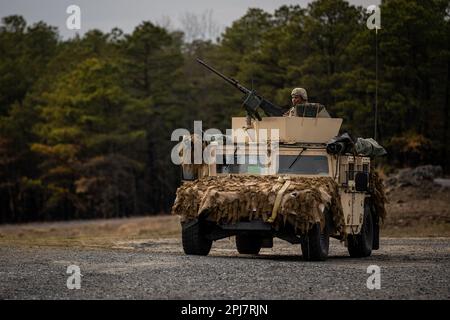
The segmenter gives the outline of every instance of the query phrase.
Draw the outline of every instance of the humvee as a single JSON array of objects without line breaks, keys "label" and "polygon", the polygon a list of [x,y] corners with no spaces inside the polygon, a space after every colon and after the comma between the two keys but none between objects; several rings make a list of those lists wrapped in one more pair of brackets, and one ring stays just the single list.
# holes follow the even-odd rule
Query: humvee
[{"label": "humvee", "polygon": [[[278,162],[274,169],[267,170],[267,163],[250,162],[252,153],[249,140],[245,144],[247,160],[240,163],[235,161],[231,164],[218,161],[204,166],[200,173],[193,174],[192,166],[187,165],[183,166],[183,177],[188,181],[178,190],[173,212],[181,216],[183,249],[186,254],[207,255],[210,251],[213,242],[220,239],[235,236],[236,250],[241,254],[258,254],[262,248],[273,248],[273,238],[279,238],[294,244],[300,244],[302,255],[305,260],[325,260],[329,252],[329,237],[340,240],[348,249],[350,257],[370,257],[372,250],[379,249],[379,225],[380,215],[376,209],[373,190],[371,190],[371,158],[363,155],[345,152],[330,152],[327,142],[338,135],[342,122],[341,118],[297,117],[264,117],[260,120],[236,117],[231,120],[233,130],[250,128],[259,129],[279,129],[279,146],[277,154],[269,154],[268,163]],[[187,197],[200,188],[201,181],[206,181],[208,187],[198,194],[204,197],[218,197],[222,194],[227,194],[228,183],[235,197],[242,196],[246,189],[229,181],[246,181],[248,177],[252,189],[244,208],[239,208],[239,214],[233,213],[233,219],[219,219],[215,211],[221,210],[220,205],[200,212],[199,208],[211,199],[201,200]],[[307,203],[292,203],[300,192],[310,192],[312,196],[324,191],[320,183],[332,185],[331,189],[335,188],[336,193],[328,192],[330,199],[312,207],[319,214],[311,220],[308,212],[303,212],[309,221],[302,224],[302,217],[295,217],[304,228],[298,228],[290,217],[297,213],[290,211],[280,218],[279,213],[287,203],[286,198],[291,202],[291,207],[304,209],[309,207]],[[267,193],[268,207],[252,200],[258,193],[258,184],[263,183],[278,185]],[[289,191],[284,181],[299,181],[308,187],[308,181],[319,181],[319,183],[307,188]],[[235,147],[231,150],[218,152],[215,157],[237,157]],[[258,216],[246,211],[255,211],[256,206],[263,208]],[[186,215],[185,208],[190,208],[195,214]],[[332,211],[331,204],[340,209]],[[239,201],[235,202],[236,206],[240,206]],[[305,195],[305,199],[314,199]]]}]

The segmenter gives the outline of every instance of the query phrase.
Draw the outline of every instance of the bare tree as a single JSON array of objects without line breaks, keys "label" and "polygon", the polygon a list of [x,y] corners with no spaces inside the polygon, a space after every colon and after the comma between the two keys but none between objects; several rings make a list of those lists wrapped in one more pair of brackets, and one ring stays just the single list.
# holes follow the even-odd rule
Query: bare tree
[{"label": "bare tree", "polygon": [[170,31],[174,31],[174,27],[173,27],[171,18],[169,16],[165,15],[164,15],[158,19],[155,24],[160,27],[165,29],[166,30]]},{"label": "bare tree", "polygon": [[210,40],[215,41],[220,35],[221,31],[221,27],[214,21],[213,16],[213,10],[209,9],[200,14],[196,14],[191,12],[187,12],[183,14],[180,18],[180,22],[185,36],[185,41],[189,43],[195,40]]}]

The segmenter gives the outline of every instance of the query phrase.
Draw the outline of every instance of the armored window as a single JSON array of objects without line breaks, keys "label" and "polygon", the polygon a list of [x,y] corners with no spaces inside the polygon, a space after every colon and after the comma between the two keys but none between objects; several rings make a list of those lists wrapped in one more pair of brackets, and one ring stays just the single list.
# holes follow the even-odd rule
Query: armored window
[{"label": "armored window", "polygon": [[217,173],[228,174],[261,174],[266,165],[264,164],[269,162],[264,156],[252,155],[234,155],[234,157],[229,157],[220,163],[217,160]]},{"label": "armored window", "polygon": [[279,166],[278,173],[283,174],[294,174],[317,175],[329,175],[328,160],[326,156],[303,156],[298,157],[295,155],[279,155]]}]

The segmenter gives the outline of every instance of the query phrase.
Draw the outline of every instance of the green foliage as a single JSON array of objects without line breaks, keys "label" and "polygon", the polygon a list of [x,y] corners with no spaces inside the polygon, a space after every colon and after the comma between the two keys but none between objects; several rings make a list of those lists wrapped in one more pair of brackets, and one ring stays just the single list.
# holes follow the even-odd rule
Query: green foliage
[{"label": "green foliage", "polygon": [[[325,104],[332,115],[344,118],[344,129],[356,136],[371,137],[373,133],[375,92],[378,88],[379,140],[389,151],[388,162],[396,166],[416,165],[426,163],[442,164],[448,172],[449,145],[450,73],[450,21],[448,0],[384,0],[381,5],[382,29],[377,32],[366,28],[367,12],[342,0],[315,0],[305,8],[296,5],[280,7],[272,14],[253,7],[226,29],[217,43],[200,40],[183,43],[183,32],[170,31],[146,21],[127,34],[116,28],[107,34],[95,29],[68,40],[61,40],[55,28],[40,22],[29,26],[21,16],[4,17],[0,26],[0,211],[0,222],[32,220],[113,217],[169,211],[179,181],[179,171],[170,161],[170,134],[176,127],[192,130],[193,120],[203,120],[203,128],[229,129],[231,116],[242,115],[242,94],[198,65],[194,59],[199,57],[279,105],[289,107],[291,89],[299,86],[307,88],[311,101]],[[376,81],[375,49],[379,52],[378,87]]]}]

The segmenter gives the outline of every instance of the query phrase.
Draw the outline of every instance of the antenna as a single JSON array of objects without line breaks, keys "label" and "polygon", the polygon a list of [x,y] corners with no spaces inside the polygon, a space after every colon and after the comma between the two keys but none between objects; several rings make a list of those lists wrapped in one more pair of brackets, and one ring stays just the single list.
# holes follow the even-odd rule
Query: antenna
[{"label": "antenna", "polygon": [[374,140],[377,140],[378,114],[378,37],[377,39],[378,31],[378,27],[375,27],[376,34],[375,37],[375,54],[376,64],[375,68],[376,78],[375,97],[375,106],[374,125]]}]

